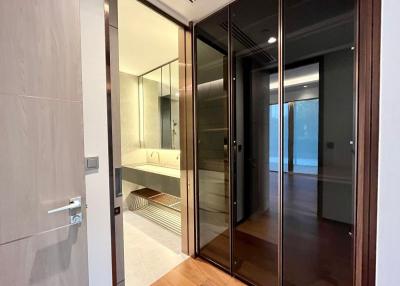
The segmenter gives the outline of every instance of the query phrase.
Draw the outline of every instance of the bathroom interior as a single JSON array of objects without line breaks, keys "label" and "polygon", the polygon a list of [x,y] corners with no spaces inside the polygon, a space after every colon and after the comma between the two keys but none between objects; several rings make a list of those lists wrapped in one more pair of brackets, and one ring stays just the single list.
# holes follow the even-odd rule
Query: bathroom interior
[{"label": "bathroom interior", "polygon": [[119,0],[118,5],[119,82],[120,86],[119,109],[122,189],[124,258],[125,285],[149,285],[186,258],[181,248],[180,140],[179,103],[179,58],[178,38],[179,26],[136,0]]}]

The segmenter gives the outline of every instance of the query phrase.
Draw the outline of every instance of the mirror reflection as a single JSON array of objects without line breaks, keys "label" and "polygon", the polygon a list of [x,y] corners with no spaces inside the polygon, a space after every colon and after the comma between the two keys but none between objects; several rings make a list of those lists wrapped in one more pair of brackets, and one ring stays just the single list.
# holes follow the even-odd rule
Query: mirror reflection
[{"label": "mirror reflection", "polygon": [[139,77],[139,91],[140,109],[139,111],[140,133],[141,148],[164,149],[179,149],[179,71],[178,60],[174,60]]}]

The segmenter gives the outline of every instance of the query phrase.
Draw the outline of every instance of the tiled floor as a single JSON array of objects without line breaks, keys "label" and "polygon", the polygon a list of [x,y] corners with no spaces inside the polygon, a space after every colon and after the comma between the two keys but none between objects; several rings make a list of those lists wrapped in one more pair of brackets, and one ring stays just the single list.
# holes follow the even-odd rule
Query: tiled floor
[{"label": "tiled floor", "polygon": [[125,286],[143,286],[150,285],[183,261],[188,257],[181,253],[181,237],[142,217],[130,211],[124,211],[124,245],[125,267]]}]

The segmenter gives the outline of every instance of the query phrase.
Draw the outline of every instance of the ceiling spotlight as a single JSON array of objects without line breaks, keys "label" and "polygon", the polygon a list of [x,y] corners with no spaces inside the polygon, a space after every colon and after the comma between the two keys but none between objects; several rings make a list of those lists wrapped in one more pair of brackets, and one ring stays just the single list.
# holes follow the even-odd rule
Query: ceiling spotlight
[{"label": "ceiling spotlight", "polygon": [[355,47],[353,46],[352,45],[351,50],[355,50]]},{"label": "ceiling spotlight", "polygon": [[304,85],[303,88],[307,88],[308,86],[309,85]]},{"label": "ceiling spotlight", "polygon": [[269,37],[269,38],[267,42],[270,44],[272,44],[276,42],[278,40],[274,37],[273,36]]}]

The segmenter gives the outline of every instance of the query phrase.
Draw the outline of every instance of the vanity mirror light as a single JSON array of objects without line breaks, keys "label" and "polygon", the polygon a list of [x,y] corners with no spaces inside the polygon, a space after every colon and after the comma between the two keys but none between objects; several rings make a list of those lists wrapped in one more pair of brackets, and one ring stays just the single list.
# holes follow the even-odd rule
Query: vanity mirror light
[{"label": "vanity mirror light", "polygon": [[176,59],[143,75],[138,77],[139,83],[139,105],[140,139],[141,148],[162,149],[179,149],[179,71],[178,60]]}]

